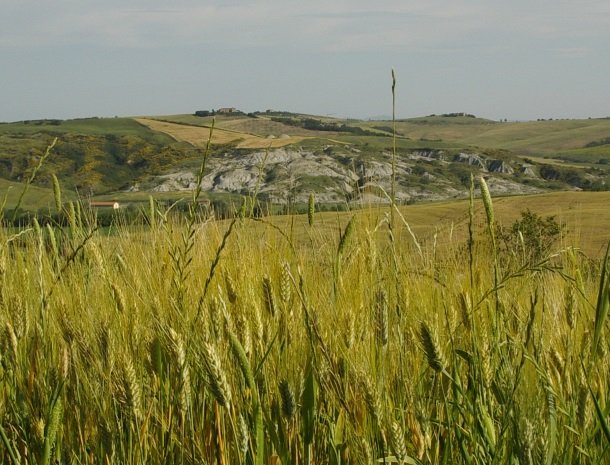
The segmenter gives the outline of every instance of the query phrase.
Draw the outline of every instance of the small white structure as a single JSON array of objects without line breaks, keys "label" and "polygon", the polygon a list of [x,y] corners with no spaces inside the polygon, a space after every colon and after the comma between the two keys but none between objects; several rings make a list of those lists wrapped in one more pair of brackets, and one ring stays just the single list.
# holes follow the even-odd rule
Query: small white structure
[{"label": "small white structure", "polygon": [[116,210],[120,208],[120,206],[119,202],[115,201],[91,201],[89,205],[93,208],[111,208],[115,210]]}]

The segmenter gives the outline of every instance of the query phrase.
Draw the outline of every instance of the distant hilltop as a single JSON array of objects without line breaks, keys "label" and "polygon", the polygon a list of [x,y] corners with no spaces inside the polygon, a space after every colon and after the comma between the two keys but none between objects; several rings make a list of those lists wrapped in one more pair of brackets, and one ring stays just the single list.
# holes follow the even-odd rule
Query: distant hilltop
[{"label": "distant hilltop", "polygon": [[445,113],[440,115],[432,114],[427,116],[430,117],[434,117],[438,116],[443,117],[461,117],[478,118],[473,114],[471,114],[463,112],[457,112],[453,113]]},{"label": "distant hilltop", "polygon": [[243,114],[243,112],[234,107],[222,107],[217,110],[211,109],[213,110],[201,110],[195,111],[194,115],[196,116],[203,117],[214,116],[218,114],[236,115]]}]

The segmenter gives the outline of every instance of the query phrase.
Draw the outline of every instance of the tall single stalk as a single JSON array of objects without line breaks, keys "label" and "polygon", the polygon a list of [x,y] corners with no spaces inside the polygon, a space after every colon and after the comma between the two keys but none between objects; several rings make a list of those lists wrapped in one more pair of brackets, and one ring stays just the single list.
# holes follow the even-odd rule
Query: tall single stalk
[{"label": "tall single stalk", "polygon": [[495,309],[494,319],[495,323],[496,335],[498,335],[498,327],[500,306],[499,297],[499,268],[496,237],[495,232],[495,218],[492,200],[488,186],[484,178],[481,176],[479,180],[480,182],[481,193],[486,215],[489,235],[491,240],[493,259],[494,285]]},{"label": "tall single stalk", "polygon": [[57,140],[57,136],[48,147],[42,157],[40,158],[38,164],[34,168],[30,176],[27,180],[21,193],[19,197],[11,218],[11,224],[15,221],[20,207],[22,203],[23,199],[29,188],[32,183],[36,177],[37,173],[49,155],[56,144],[58,139]]},{"label": "tall single stalk", "polygon": [[471,172],[470,178],[469,201],[469,211],[468,234],[469,267],[470,289],[470,293],[472,294],[474,287],[474,177]]},{"label": "tall single stalk", "polygon": [[213,119],[210,128],[209,137],[207,142],[203,153],[203,157],[198,173],[197,177],[196,186],[192,193],[191,204],[192,209],[190,213],[189,221],[194,223],[194,219],[192,219],[195,215],[196,210],[198,206],[198,200],[202,191],[202,183],[205,172],[207,161],[209,157],[211,149],[211,144],[214,130],[215,126],[215,119]]},{"label": "tall single stalk", "polygon": [[182,313],[184,309],[184,303],[185,283],[189,274],[189,267],[192,261],[192,251],[194,246],[195,226],[199,204],[199,200],[202,190],[202,182],[211,149],[211,144],[215,122],[213,119],[210,129],[209,136],[197,176],[195,189],[193,190],[187,218],[187,225],[181,236],[179,244],[175,245],[170,253],[173,267],[173,283],[175,291],[176,306]]},{"label": "tall single stalk", "polygon": [[393,228],[394,224],[394,208],[396,200],[396,190],[395,186],[396,180],[396,131],[395,108],[396,88],[396,77],[393,68],[391,72],[392,80],[392,138],[393,142],[392,146],[391,179],[391,188],[390,195],[391,199],[390,228]]},{"label": "tall single stalk", "polygon": [[601,265],[600,278],[596,308],[595,317],[591,358],[593,363],[594,363],[598,355],[598,349],[604,327],[608,314],[610,306],[610,240],[607,246],[606,253]]}]

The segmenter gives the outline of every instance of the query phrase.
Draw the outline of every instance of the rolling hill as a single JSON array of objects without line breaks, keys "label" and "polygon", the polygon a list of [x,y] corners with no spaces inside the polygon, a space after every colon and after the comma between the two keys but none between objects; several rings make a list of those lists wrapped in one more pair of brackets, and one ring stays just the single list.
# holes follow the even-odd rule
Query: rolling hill
[{"label": "rolling hill", "polygon": [[[216,115],[210,154],[203,183],[204,192],[215,197],[244,195],[257,190],[261,199],[276,204],[300,204],[313,192],[321,203],[355,205],[387,201],[394,143],[396,148],[397,200],[404,203],[465,197],[471,173],[485,176],[494,194],[531,194],[554,190],[608,190],[610,176],[610,119],[543,121],[510,123],[493,121],[460,114],[396,120],[396,140],[391,121],[348,120],[283,112],[268,111],[249,114]],[[58,143],[36,178],[36,187],[50,188],[50,175],[55,172],[66,190],[78,191],[82,196],[127,198],[148,193],[178,198],[192,188],[210,132],[212,116],[168,115],[153,117],[26,121],[0,124],[0,178],[12,182],[23,181],[51,141],[57,136]]]}]

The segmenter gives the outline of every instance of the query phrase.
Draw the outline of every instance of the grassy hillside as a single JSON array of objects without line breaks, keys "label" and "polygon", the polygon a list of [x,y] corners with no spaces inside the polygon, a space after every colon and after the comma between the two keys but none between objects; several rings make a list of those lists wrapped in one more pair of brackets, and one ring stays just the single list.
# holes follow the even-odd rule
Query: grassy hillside
[{"label": "grassy hillside", "polygon": [[[606,143],[595,147],[586,146],[610,138],[610,118],[581,120],[557,120],[503,123],[481,118],[461,116],[453,117],[431,116],[396,121],[396,130],[400,138],[411,139],[412,143],[404,146],[415,147],[424,143],[455,147],[473,147],[509,150],[521,155],[534,155],[564,158],[583,155],[583,162],[595,163],[600,159],[610,157],[610,145]],[[315,120],[323,124],[342,126],[349,128],[359,128],[388,137],[392,132],[392,123],[388,121],[366,121],[337,119],[325,117],[284,113],[278,115],[261,113],[254,118],[243,115],[217,117],[217,127],[260,136],[284,134],[325,138],[330,131],[309,130],[293,123]],[[187,115],[165,117],[172,121],[190,125],[209,125],[211,117],[203,118]],[[344,131],[333,132],[333,136],[345,136]],[[282,124],[282,120],[292,124]],[[368,134],[356,134],[363,137]]]},{"label": "grassy hillside", "polygon": [[[477,118],[437,117],[402,120],[396,123],[397,132],[403,136],[422,141],[446,141],[471,146],[506,149],[522,154],[553,155],[570,151],[584,149],[587,144],[601,140],[610,136],[610,118],[579,120],[562,120],[501,123]],[[391,125],[377,121],[364,123],[366,127],[384,127],[388,130]],[[597,151],[609,155],[610,146],[598,147]]]},{"label": "grassy hillside", "polygon": [[[468,116],[431,116],[397,121],[398,186],[401,202],[408,202],[464,196],[470,174],[493,176],[492,189],[496,193],[568,189],[603,190],[608,188],[610,176],[610,146],[607,142],[610,132],[610,119],[502,123]],[[242,195],[252,191],[259,176],[262,195],[284,203],[289,191],[301,203],[312,191],[329,203],[366,200],[365,190],[381,185],[387,190],[393,147],[392,122],[351,120],[283,112],[259,112],[254,114],[217,115],[205,187],[216,195]],[[71,120],[43,120],[0,124],[0,178],[15,182],[25,179],[53,139],[58,138],[57,145],[35,181],[38,187],[50,187],[51,173],[57,174],[64,188],[80,192],[84,196],[114,195],[131,190],[179,192],[189,188],[208,139],[212,118],[189,115],[169,115],[152,118],[94,118]],[[263,168],[259,159],[268,149],[272,152],[279,148],[283,155],[271,156]],[[175,176],[183,181],[168,181],[165,176]]]},{"label": "grassy hillside", "polygon": [[[25,210],[36,211],[42,209],[55,210],[54,194],[52,188],[43,188],[32,185],[28,189],[22,200],[21,208]],[[25,185],[23,183],[11,182],[0,178],[0,205],[4,204],[6,209],[11,209],[15,207],[24,189]],[[77,196],[74,192],[65,189],[62,193],[62,200],[67,201],[76,200]]]},{"label": "grassy hillside", "polygon": [[115,118],[105,119],[92,118],[66,121],[48,120],[0,124],[0,177],[14,181],[23,181],[54,138],[59,139],[51,155],[43,166],[36,181],[40,187],[50,187],[50,174],[55,173],[67,189],[80,190],[85,196],[127,187],[144,172],[156,172],[180,159],[193,155],[192,150],[163,133],[151,130],[131,118]]},{"label": "grassy hillside", "polygon": [[169,139],[161,134],[156,134],[150,131],[132,118],[83,118],[85,119],[62,120],[34,120],[0,124],[0,136],[13,134],[28,135],[43,133],[59,136],[66,133],[96,136],[94,135],[138,136],[148,140],[156,139],[160,142],[168,143]]}]

